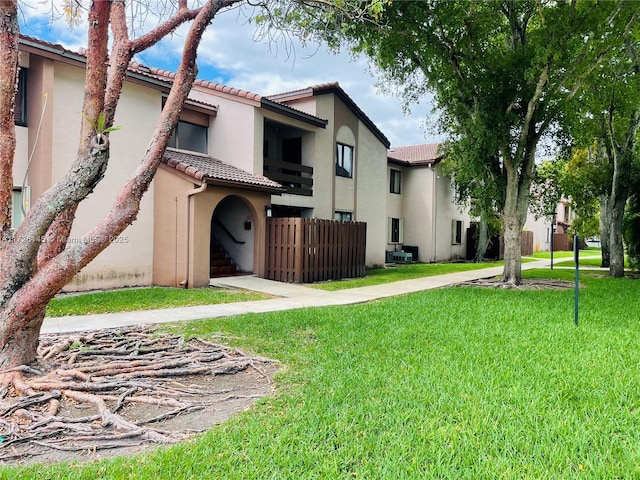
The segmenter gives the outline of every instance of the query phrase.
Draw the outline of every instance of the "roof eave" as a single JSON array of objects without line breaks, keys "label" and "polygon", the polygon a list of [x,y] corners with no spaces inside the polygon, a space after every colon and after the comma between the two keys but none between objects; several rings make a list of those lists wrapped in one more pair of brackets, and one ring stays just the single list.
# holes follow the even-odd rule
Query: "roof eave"
[{"label": "roof eave", "polygon": [[304,112],[294,110],[287,106],[278,102],[265,98],[261,98],[261,107],[267,110],[287,116],[287,117],[299,120],[311,125],[322,128],[326,128],[328,121]]},{"label": "roof eave", "polygon": [[368,128],[381,143],[388,149],[391,145],[389,140],[375,124],[362,110],[346,93],[336,82],[313,88],[313,95],[329,94],[332,93],[337,95],[356,115]]},{"label": "roof eave", "polygon": [[434,159],[425,160],[413,161],[404,160],[392,157],[388,157],[388,162],[391,163],[402,166],[410,167],[417,166],[428,166],[435,165],[441,162],[444,156],[441,156]]}]

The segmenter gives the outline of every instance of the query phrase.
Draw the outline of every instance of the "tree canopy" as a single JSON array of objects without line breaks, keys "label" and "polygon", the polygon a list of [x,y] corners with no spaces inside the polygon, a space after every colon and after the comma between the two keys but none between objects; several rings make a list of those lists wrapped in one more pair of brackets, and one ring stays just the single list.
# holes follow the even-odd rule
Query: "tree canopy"
[{"label": "tree canopy", "polygon": [[464,163],[459,166],[486,175],[483,180],[489,194],[499,201],[498,209],[504,233],[505,249],[504,281],[520,282],[520,252],[521,232],[526,218],[537,148],[544,135],[552,135],[567,113],[567,102],[581,91],[592,73],[635,25],[640,5],[635,2],[621,2],[509,0],[471,1],[426,0],[410,2],[377,2],[376,16],[364,21],[347,23],[336,16],[333,23],[299,13],[299,26],[335,44],[345,42],[356,52],[365,52],[381,70],[384,81],[397,86],[409,103],[432,91],[441,115],[441,126],[454,142],[464,142]]}]

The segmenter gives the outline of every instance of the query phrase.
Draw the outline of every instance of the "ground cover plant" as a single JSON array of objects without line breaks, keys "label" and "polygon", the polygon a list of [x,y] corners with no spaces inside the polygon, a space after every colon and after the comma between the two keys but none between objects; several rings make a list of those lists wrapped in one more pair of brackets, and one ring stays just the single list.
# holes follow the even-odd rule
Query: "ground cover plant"
[{"label": "ground cover plant", "polygon": [[[638,280],[609,278],[589,273],[581,274],[580,327],[573,326],[573,290],[533,291],[457,287],[435,290],[353,306],[301,310],[209,320],[175,326],[183,333],[204,337],[215,332],[225,334],[228,342],[283,362],[283,371],[277,376],[277,394],[192,441],[139,456],[95,463],[0,469],[0,478],[66,478],[70,479],[119,478],[333,479],[496,478],[635,478],[640,476],[640,355],[637,348],[640,337],[640,314],[635,307],[640,289]],[[547,270],[524,271],[525,277],[572,280],[573,271]]]},{"label": "ground cover plant", "polygon": [[167,308],[257,300],[268,298],[268,295],[252,292],[218,288],[184,289],[157,287],[150,287],[146,288],[136,288],[78,294],[61,296],[53,299],[47,306],[47,316],[54,317],[68,315],[80,315]]}]

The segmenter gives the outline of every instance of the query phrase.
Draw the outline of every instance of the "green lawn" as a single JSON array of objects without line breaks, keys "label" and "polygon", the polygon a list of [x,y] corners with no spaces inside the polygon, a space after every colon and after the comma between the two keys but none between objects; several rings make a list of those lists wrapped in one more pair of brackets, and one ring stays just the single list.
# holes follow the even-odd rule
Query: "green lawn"
[{"label": "green lawn", "polygon": [[[277,393],[193,441],[139,456],[79,465],[32,466],[20,469],[0,468],[0,478],[41,479],[385,479],[589,479],[640,478],[640,316],[637,306],[640,282],[628,279],[612,279],[585,273],[582,278],[580,327],[573,326],[573,291],[530,291],[460,287],[440,289],[358,305],[249,315],[189,323],[178,327],[186,333],[206,337],[213,332],[225,332],[234,344],[281,361],[284,369],[277,377]],[[524,271],[524,277],[539,276],[572,279],[573,271],[547,270]]]},{"label": "green lawn", "polygon": [[397,281],[430,276],[440,275],[449,273],[501,266],[504,262],[483,262],[481,263],[438,263],[432,264],[426,263],[404,264],[400,264],[385,268],[367,269],[365,277],[360,278],[348,279],[336,281],[323,282],[307,285],[311,287],[331,291],[375,285]]},{"label": "green lawn", "polygon": [[[52,300],[47,307],[47,315],[53,317],[69,315],[79,315],[177,307],[257,300],[268,298],[268,295],[245,291],[218,288],[186,289],[155,287],[136,288],[62,296]],[[502,262],[496,263],[480,263],[413,264],[400,265],[390,268],[370,269],[364,278],[350,279],[306,285],[311,287],[329,290],[337,290],[391,282],[401,280],[502,265]]]},{"label": "green lawn", "polygon": [[47,316],[54,317],[68,315],[79,315],[153,309],[225,303],[263,299],[269,296],[253,292],[217,288],[185,289],[154,287],[140,288],[123,289],[101,292],[62,296],[52,300],[47,307]]},{"label": "green lawn", "polygon": [[[589,258],[585,259],[580,257],[579,262],[580,267],[591,268],[601,268],[601,258]],[[554,266],[566,266],[575,267],[575,262],[572,258],[571,260],[559,262],[554,262]]]},{"label": "green lawn", "polygon": [[[585,257],[600,256],[601,252],[600,248],[594,247],[589,247],[580,251],[580,256]],[[572,258],[575,252],[571,251],[554,251],[553,254],[555,264],[555,259],[566,258]],[[531,256],[538,259],[550,259],[551,253],[550,251],[541,251],[540,252],[536,252]]]}]

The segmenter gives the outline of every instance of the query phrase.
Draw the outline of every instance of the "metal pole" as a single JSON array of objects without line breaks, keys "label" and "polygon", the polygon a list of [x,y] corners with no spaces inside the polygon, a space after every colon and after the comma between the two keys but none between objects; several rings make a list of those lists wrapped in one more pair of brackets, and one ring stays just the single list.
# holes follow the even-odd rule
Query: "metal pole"
[{"label": "metal pole", "polygon": [[554,223],[553,219],[551,224],[550,241],[550,269],[553,270],[553,257],[554,245],[553,241],[554,237]]},{"label": "metal pole", "polygon": [[574,304],[574,323],[577,328],[578,324],[579,298],[579,236],[575,234],[574,239],[574,250],[575,272],[575,281]]}]

